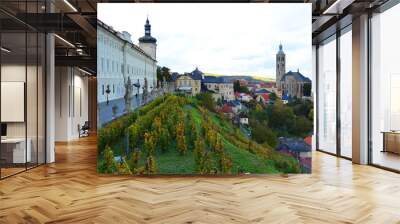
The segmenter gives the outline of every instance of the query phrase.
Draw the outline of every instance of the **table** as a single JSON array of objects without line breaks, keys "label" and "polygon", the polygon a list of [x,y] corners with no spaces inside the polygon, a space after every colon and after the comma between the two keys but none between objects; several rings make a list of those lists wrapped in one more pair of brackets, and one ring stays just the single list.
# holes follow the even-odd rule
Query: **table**
[{"label": "table", "polygon": [[400,131],[384,131],[380,133],[383,133],[383,148],[382,152],[389,152],[393,153],[400,154]]},{"label": "table", "polygon": [[[31,162],[31,140],[29,137],[25,142],[25,138],[7,138],[5,139],[1,139],[2,151],[1,153],[2,159],[5,159],[6,163],[11,163],[18,164],[22,163]],[[26,142],[28,143],[25,151],[25,148]]]}]

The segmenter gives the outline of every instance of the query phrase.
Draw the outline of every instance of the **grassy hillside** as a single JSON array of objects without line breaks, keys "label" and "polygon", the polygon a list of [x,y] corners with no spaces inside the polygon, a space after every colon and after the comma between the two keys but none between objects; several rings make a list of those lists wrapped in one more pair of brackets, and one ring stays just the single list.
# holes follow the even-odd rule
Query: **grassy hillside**
[{"label": "grassy hillside", "polygon": [[[226,174],[249,173],[296,173],[300,171],[298,163],[292,158],[276,152],[267,145],[259,145],[247,138],[222,115],[209,111],[202,106],[202,102],[194,98],[174,95],[159,98],[129,115],[120,126],[124,131],[114,135],[110,134],[110,128],[118,125],[111,124],[99,131],[99,144],[98,171],[102,173],[145,174]],[[114,162],[115,155],[124,158],[119,162]],[[127,140],[126,135],[129,136],[129,152],[126,152]]]}]

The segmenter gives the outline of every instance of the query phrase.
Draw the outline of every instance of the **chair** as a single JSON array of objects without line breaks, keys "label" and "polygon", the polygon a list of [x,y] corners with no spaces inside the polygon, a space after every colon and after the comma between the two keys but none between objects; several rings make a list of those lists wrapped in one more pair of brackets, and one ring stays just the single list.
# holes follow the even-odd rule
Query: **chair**
[{"label": "chair", "polygon": [[85,121],[85,122],[82,126],[81,128],[79,124],[78,126],[79,138],[84,137],[85,137],[89,136],[89,132],[90,126],[89,121]]}]

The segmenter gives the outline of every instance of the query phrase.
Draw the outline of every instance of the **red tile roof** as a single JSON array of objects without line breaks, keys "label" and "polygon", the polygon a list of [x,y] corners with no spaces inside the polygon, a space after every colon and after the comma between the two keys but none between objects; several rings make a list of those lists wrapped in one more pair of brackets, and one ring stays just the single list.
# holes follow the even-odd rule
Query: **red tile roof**
[{"label": "red tile roof", "polygon": [[221,112],[226,113],[233,113],[232,107],[227,104],[223,105],[223,107],[221,108]]},{"label": "red tile roof", "polygon": [[312,136],[311,135],[304,138],[305,143],[306,143],[311,146],[312,144]]},{"label": "red tile roof", "polygon": [[269,101],[270,98],[268,93],[264,93],[262,94],[259,95],[265,100],[263,101]]}]

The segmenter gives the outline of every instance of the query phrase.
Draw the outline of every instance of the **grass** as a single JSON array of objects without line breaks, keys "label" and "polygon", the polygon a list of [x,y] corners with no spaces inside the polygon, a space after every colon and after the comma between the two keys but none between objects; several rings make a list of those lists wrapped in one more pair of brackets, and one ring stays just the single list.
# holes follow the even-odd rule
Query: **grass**
[{"label": "grass", "polygon": [[[272,157],[266,157],[258,152],[250,152],[245,145],[244,134],[236,131],[237,127],[233,126],[229,121],[212,112],[205,112],[221,136],[225,152],[232,161],[231,174],[236,174],[241,172],[258,174],[265,173],[281,173],[282,171],[276,167]],[[153,155],[156,162],[158,174],[197,174],[197,167],[193,150],[193,146],[187,144],[187,152],[182,156],[176,148],[176,140],[171,136],[168,149],[163,152],[157,147]],[[205,122],[202,113],[199,109],[197,99],[189,98],[188,103],[184,104],[182,108],[185,115],[190,114],[198,133],[201,133],[202,122]],[[122,137],[116,144],[110,145],[115,156],[125,156],[126,138]],[[219,154],[213,152],[209,152],[213,161],[212,166],[219,170]],[[145,166],[147,156],[143,150],[139,162],[139,167]],[[155,112],[162,104],[169,105],[169,102],[162,102],[154,109],[149,109],[149,111],[141,116],[146,116]],[[273,149],[266,147],[262,149],[271,153],[276,153]],[[103,162],[104,158],[99,155],[99,163]],[[126,157],[129,161],[130,154]],[[233,140],[231,136],[236,136]],[[144,147],[139,145],[138,148]]]}]

